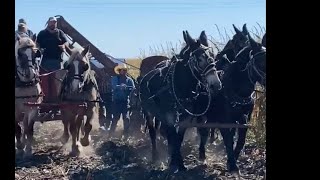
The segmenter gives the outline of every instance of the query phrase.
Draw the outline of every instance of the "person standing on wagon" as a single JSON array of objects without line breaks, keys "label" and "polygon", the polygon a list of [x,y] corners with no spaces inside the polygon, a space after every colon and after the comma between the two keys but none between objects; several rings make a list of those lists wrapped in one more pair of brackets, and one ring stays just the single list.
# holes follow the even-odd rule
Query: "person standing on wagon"
[{"label": "person standing on wagon", "polygon": [[[38,47],[43,50],[43,55],[40,66],[40,74],[51,72],[57,70],[64,68],[63,67],[62,53],[65,52],[65,48],[66,48],[68,44],[67,39],[65,34],[62,30],[57,28],[57,17],[50,17],[47,22],[46,28],[38,33],[37,40]],[[54,87],[52,87],[54,78],[53,79],[51,74],[47,76],[41,76],[42,85],[45,96],[45,101],[50,101],[56,99],[55,96],[56,92]]]},{"label": "person standing on wagon", "polygon": [[123,133],[124,138],[127,138],[130,124],[130,118],[128,109],[129,107],[129,96],[131,91],[135,88],[134,83],[134,82],[131,78],[126,75],[128,69],[126,65],[124,64],[120,64],[122,65],[117,65],[114,69],[114,70],[117,75],[112,77],[111,79],[112,93],[112,115],[113,113],[112,123],[110,129],[111,136],[114,132],[119,119],[120,119],[120,115],[122,114],[123,124],[124,128]]},{"label": "person standing on wagon", "polygon": [[25,20],[26,19],[20,18],[22,19],[19,19],[18,29],[15,32],[15,39],[17,39],[17,36],[24,37],[26,36],[32,38],[34,34],[29,28],[28,30],[27,24]]},{"label": "person standing on wagon", "polygon": [[47,27],[43,30],[40,31],[37,37],[37,42],[40,48],[44,50],[43,53],[43,58],[41,64],[43,70],[51,72],[60,69],[62,69],[62,61],[61,54],[64,52],[67,45],[68,44],[67,39],[65,34],[62,30],[57,28],[57,18],[55,17],[50,17],[47,22]]}]

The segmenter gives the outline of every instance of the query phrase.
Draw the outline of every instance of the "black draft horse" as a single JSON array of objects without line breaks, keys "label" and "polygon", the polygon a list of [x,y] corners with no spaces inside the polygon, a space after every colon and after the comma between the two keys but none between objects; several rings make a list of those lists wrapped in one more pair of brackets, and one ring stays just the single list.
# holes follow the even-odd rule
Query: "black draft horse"
[{"label": "black draft horse", "polygon": [[[223,87],[219,92],[212,100],[211,106],[205,115],[209,122],[224,123],[232,123],[247,124],[253,110],[254,103],[252,95],[254,93],[256,81],[265,87],[266,83],[266,48],[252,39],[249,34],[249,45],[241,50],[237,55],[235,61],[228,64],[224,74],[221,79]],[[227,154],[227,166],[229,172],[240,172],[236,162],[244,146],[246,137],[247,128],[238,128],[238,139],[235,149],[234,146],[234,141],[233,137],[235,134],[235,128],[219,128],[223,138]],[[208,136],[209,128],[198,128],[201,138],[199,150],[199,159],[204,160],[205,158],[205,146]]]},{"label": "black draft horse", "polygon": [[[180,149],[185,129],[177,128],[177,122],[184,120],[188,117],[201,116],[206,112],[210,104],[211,96],[221,89],[222,85],[217,73],[213,57],[210,55],[208,46],[207,37],[203,30],[198,40],[193,39],[186,30],[183,34],[187,47],[182,49],[181,55],[182,59],[175,59],[170,61],[167,66],[160,67],[151,71],[143,77],[140,83],[139,94],[142,108],[146,117],[147,121],[151,122],[154,118],[161,122],[162,129],[164,129],[168,142],[168,152],[171,157],[169,167],[173,170],[185,170],[183,163],[183,159],[181,155]],[[149,126],[149,131],[152,144],[152,151],[153,161],[158,160],[158,155],[156,147],[156,135],[154,126]],[[194,106],[195,102],[201,100],[207,102],[200,106]]]}]

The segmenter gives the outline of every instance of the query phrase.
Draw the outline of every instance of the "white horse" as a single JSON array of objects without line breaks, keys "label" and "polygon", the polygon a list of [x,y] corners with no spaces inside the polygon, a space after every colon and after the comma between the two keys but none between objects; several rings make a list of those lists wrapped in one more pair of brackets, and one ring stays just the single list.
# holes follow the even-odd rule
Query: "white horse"
[{"label": "white horse", "polygon": [[[23,104],[27,102],[41,103],[43,99],[41,87],[39,83],[39,66],[36,62],[36,58],[41,56],[41,54],[37,48],[35,43],[36,35],[31,38],[27,37],[22,37],[18,36],[15,43],[15,52],[16,70],[15,93],[15,126],[16,146],[19,152],[24,152],[24,148],[26,145],[25,154],[27,156],[32,154],[33,128],[34,123],[34,119],[38,112],[37,107],[28,107]],[[23,132],[20,125],[20,124],[19,124],[22,120],[23,124]]]},{"label": "white horse", "polygon": [[[89,146],[91,138],[90,133],[92,129],[92,123],[94,119],[98,120],[99,114],[99,105],[98,101],[100,96],[98,88],[98,85],[94,76],[95,72],[91,70],[90,62],[88,56],[90,47],[86,46],[84,50],[80,51],[76,49],[73,50],[66,64],[65,69],[67,69],[67,74],[63,85],[62,94],[62,101],[67,104],[74,103],[85,103],[88,105],[84,110],[76,106],[61,110],[62,118],[64,126],[64,132],[62,138],[62,142],[64,143],[68,142],[69,138],[69,131],[72,137],[72,149],[69,155],[77,156],[80,154],[82,146]],[[82,132],[83,137],[80,137],[80,132]],[[84,122],[85,118],[87,120]]]}]

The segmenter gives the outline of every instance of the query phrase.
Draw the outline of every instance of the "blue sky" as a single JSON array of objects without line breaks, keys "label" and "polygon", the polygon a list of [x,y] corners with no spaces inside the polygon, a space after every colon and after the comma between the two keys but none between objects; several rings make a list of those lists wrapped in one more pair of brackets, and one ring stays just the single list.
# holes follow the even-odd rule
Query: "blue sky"
[{"label": "blue sky", "polygon": [[205,30],[207,34],[219,39],[219,35],[217,30],[215,24],[219,25],[220,30],[226,29],[229,34],[231,34],[233,24],[241,28],[245,22],[249,30],[254,28],[254,26],[258,27],[257,23],[266,28],[266,9],[265,0],[163,0],[56,0],[52,1],[44,0],[15,0],[15,25],[17,25],[19,18],[25,18],[30,29],[36,33],[44,28],[48,17],[56,15],[61,15],[74,27],[90,41],[102,51],[115,57],[127,58],[131,58],[140,56],[140,50],[145,50],[148,54],[150,46],[160,46],[161,44],[166,47],[166,43],[170,42],[174,45],[180,41],[183,41],[182,31],[187,29],[193,38],[198,37],[201,31]]}]

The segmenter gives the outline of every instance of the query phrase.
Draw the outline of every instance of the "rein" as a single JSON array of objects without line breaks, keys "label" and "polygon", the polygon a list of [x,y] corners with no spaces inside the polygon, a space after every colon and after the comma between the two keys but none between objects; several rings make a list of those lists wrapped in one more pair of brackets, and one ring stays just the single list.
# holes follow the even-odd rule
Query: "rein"
[{"label": "rein", "polygon": [[[190,111],[186,108],[184,107],[180,101],[180,100],[177,96],[175,89],[174,76],[176,68],[175,68],[177,63],[173,63],[173,72],[171,74],[171,87],[170,89],[172,92],[176,101],[180,107],[181,108],[188,114],[192,116],[197,116],[195,117],[202,116],[208,111],[208,110],[210,106],[211,102],[211,94],[207,86],[205,86],[207,93],[209,100],[208,98],[208,103],[204,111],[200,113],[194,113]],[[191,69],[192,69],[190,65],[189,64],[189,69],[190,69],[193,75],[197,80],[198,81],[198,85],[197,86],[202,84],[200,80],[197,78],[196,77]],[[198,93],[196,97],[193,97],[194,99],[199,95]]]}]

